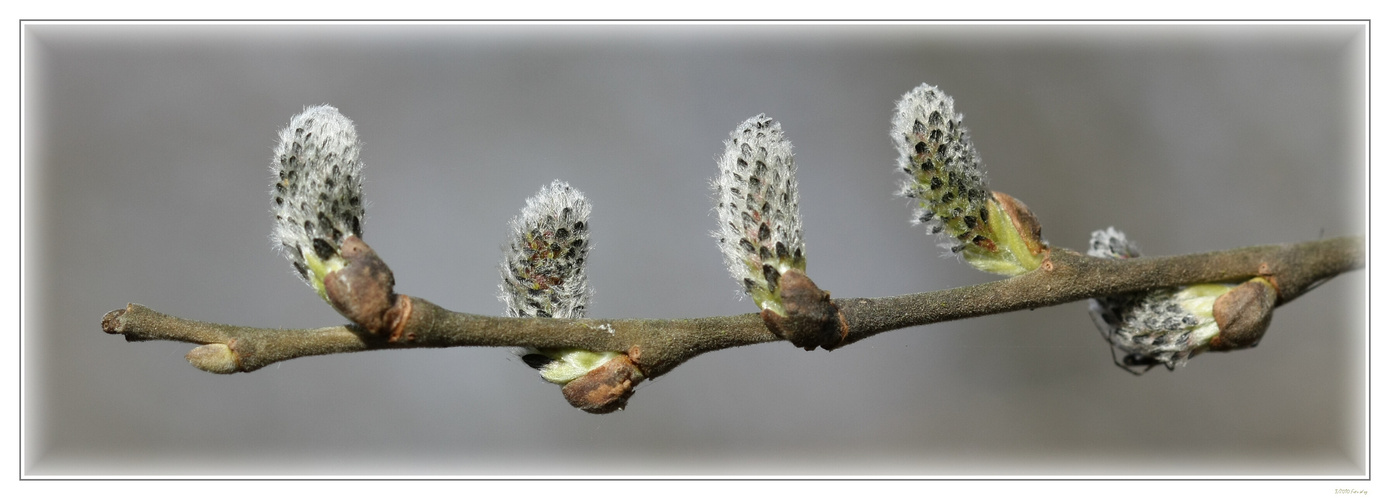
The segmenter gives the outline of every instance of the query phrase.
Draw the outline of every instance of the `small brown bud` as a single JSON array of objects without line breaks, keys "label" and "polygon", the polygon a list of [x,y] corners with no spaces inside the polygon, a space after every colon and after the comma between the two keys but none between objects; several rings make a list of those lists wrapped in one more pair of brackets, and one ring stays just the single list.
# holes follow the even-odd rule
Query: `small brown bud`
[{"label": "small brown bud", "polygon": [[789,341],[794,345],[810,351],[819,346],[829,351],[840,344],[846,335],[848,328],[837,306],[831,301],[829,292],[820,289],[799,269],[791,269],[781,275],[778,292],[787,315],[784,317],[766,309],[762,310],[762,318],[772,333]]},{"label": "small brown bud", "polygon": [[1275,288],[1262,278],[1254,278],[1234,288],[1217,298],[1213,306],[1213,317],[1219,329],[1219,334],[1211,340],[1210,349],[1214,351],[1226,351],[1254,347],[1259,343],[1270,323],[1277,296]]},{"label": "small brown bud", "polygon": [[344,239],[340,252],[345,264],[341,269],[328,273],[324,280],[325,292],[334,308],[345,317],[372,333],[388,337],[394,341],[400,335],[404,322],[410,311],[410,302],[407,296],[394,294],[394,278],[390,269],[371,248],[355,235],[351,235]]},{"label": "small brown bud", "polygon": [[586,412],[597,414],[604,414],[623,409],[634,392],[635,386],[645,377],[627,355],[618,355],[604,364],[565,384],[561,392],[571,405]]}]

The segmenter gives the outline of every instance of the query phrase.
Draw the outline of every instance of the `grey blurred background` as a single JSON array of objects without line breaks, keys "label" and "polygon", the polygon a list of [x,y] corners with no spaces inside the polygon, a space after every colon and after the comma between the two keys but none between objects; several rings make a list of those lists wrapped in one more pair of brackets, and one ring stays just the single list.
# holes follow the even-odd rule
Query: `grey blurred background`
[{"label": "grey blurred background", "polygon": [[576,410],[506,349],[469,348],[364,353],[292,360],[249,374],[222,376],[198,372],[182,359],[191,344],[128,343],[99,329],[102,314],[131,302],[192,319],[267,327],[340,325],[343,320],[297,279],[269,242],[269,158],[278,130],[305,106],[330,102],[354,120],[365,143],[366,240],[392,265],[399,290],[463,312],[502,314],[495,292],[506,223],[541,186],[559,177],[593,200],[592,317],[694,317],[752,312],[715,249],[708,179],[731,127],[761,111],[781,121],[796,149],[810,276],[837,297],[886,296],[995,280],[947,257],[921,229],[909,226],[909,204],[893,195],[899,176],[887,128],[896,98],[924,81],[953,94],[986,164],[992,187],[1022,199],[1037,213],[1052,244],[1083,249],[1091,231],[1114,224],[1153,256],[1362,233],[1365,202],[1364,26],[324,26],[29,26],[24,28],[26,165],[25,471],[29,474],[470,474],[1362,475],[1366,470],[1364,272],[1346,274],[1281,309],[1259,349],[1198,356],[1187,367],[1135,377],[1118,369],[1081,303],[889,332],[831,354],[772,343],[704,355],[641,387],[625,412],[597,417]]}]

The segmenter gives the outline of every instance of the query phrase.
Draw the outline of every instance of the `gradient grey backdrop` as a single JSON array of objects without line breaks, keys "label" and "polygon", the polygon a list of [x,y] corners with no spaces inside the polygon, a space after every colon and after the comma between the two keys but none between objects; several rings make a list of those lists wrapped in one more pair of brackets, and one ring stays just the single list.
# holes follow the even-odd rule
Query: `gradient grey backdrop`
[{"label": "gradient grey backdrop", "polygon": [[270,327],[315,327],[342,323],[271,247],[267,165],[277,130],[306,105],[330,102],[354,120],[365,143],[366,240],[393,266],[399,290],[460,311],[499,314],[497,264],[508,221],[540,186],[560,177],[589,195],[593,203],[593,317],[691,317],[751,312],[715,248],[708,181],[730,128],[759,112],[780,120],[796,147],[810,274],[836,297],[893,295],[995,280],[941,254],[936,241],[908,224],[910,208],[893,194],[899,176],[887,128],[896,98],[923,81],[952,93],[983,156],[993,188],[1013,194],[1036,211],[1052,244],[1084,249],[1090,231],[1115,224],[1154,256],[1361,233],[1364,207],[1364,27],[1138,26],[30,26],[25,27],[27,284],[25,471],[30,474],[1311,474],[1366,474],[1364,272],[1348,274],[1279,310],[1262,346],[1252,351],[1198,356],[1185,368],[1133,377],[1117,368],[1081,303],[885,333],[832,354],[773,343],[704,355],[641,387],[626,411],[605,417],[582,414],[505,349],[467,348],[367,353],[292,360],[250,374],[210,375],[187,366],[183,343],[127,343],[98,329],[102,314],[133,302],[192,319]]}]

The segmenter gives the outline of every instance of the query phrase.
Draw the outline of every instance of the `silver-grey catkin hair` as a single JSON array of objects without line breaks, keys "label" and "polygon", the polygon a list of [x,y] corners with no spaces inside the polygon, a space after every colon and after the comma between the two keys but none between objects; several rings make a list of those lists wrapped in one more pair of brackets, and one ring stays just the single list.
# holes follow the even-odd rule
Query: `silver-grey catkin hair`
[{"label": "silver-grey catkin hair", "polygon": [[588,221],[592,206],[582,193],[557,179],[528,200],[520,215],[512,220],[501,269],[500,299],[506,304],[508,315],[514,317],[536,317],[583,318],[591,294],[584,266],[590,249]]},{"label": "silver-grey catkin hair", "polygon": [[[1232,287],[1228,284],[1205,284],[1191,286],[1159,289],[1145,292],[1093,298],[1090,302],[1090,312],[1103,337],[1115,348],[1133,357],[1155,364],[1160,363],[1171,369],[1186,363],[1188,359],[1205,350],[1218,331],[1212,316],[1212,305],[1216,297]],[[1112,227],[1092,232],[1088,254],[1094,257],[1117,259],[1140,258],[1138,246]]]},{"label": "silver-grey catkin hair", "polygon": [[986,204],[991,195],[978,153],[963,122],[963,116],[954,112],[954,99],[935,86],[924,83],[902,96],[896,107],[891,129],[892,138],[899,153],[897,169],[908,177],[900,184],[899,195],[916,201],[912,223],[925,225],[929,234],[946,233],[944,246],[954,253],[995,251],[993,240],[976,237],[989,234],[984,227],[1002,222],[990,220]]},{"label": "silver-grey catkin hair", "polygon": [[363,219],[361,145],[352,121],[330,105],[311,106],[292,118],[289,125],[282,130],[270,166],[274,176],[271,194],[275,222],[272,238],[277,248],[290,260],[301,279],[313,286],[305,256],[311,252],[322,262],[337,253],[345,237],[354,234],[361,236]]},{"label": "silver-grey catkin hair", "polygon": [[718,160],[719,175],[711,182],[717,205],[718,228],[712,235],[716,238],[731,276],[765,309],[769,306],[763,302],[774,300],[779,276],[792,268],[805,270],[805,260],[792,143],[784,136],[780,123],[760,114],[743,122],[731,132],[723,154]]},{"label": "silver-grey catkin hair", "polygon": [[[1113,296],[1098,297],[1091,299],[1090,304],[1092,315],[1103,335],[1108,341],[1113,337],[1115,330],[1121,326],[1121,319],[1127,308],[1142,298],[1143,294],[1125,294]],[[1137,244],[1127,240],[1124,233],[1110,227],[1104,230],[1097,230],[1092,233],[1087,254],[1093,257],[1112,259],[1138,258],[1140,254]]]},{"label": "silver-grey catkin hair", "polygon": [[1087,254],[1093,257],[1116,259],[1140,258],[1140,251],[1136,243],[1128,241],[1124,233],[1110,227],[1104,230],[1093,231]]}]

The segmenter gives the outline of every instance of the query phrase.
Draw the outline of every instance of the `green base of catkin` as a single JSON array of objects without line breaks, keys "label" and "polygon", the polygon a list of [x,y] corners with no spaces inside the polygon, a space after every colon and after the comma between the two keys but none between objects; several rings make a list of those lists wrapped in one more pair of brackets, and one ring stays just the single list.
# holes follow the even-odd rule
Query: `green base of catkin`
[{"label": "green base of catkin", "polygon": [[1036,255],[1031,252],[1025,239],[1018,231],[1012,219],[1001,209],[997,202],[991,199],[987,204],[991,221],[999,221],[993,227],[993,240],[997,249],[994,253],[973,245],[968,246],[962,252],[964,260],[975,268],[986,272],[1010,276],[1016,276],[1039,268],[1042,261],[1041,255]]},{"label": "green base of catkin", "polygon": [[596,352],[578,349],[540,349],[541,353],[555,361],[548,364],[541,369],[540,373],[543,379],[554,384],[563,385],[572,381],[603,365],[614,358],[624,354],[619,352]]},{"label": "green base of catkin", "polygon": [[306,263],[311,275],[311,285],[321,298],[326,302],[331,303],[327,295],[324,283],[324,279],[328,273],[340,270],[344,267],[345,263],[342,258],[337,255],[330,257],[327,262],[321,260],[311,251],[303,253]]}]

